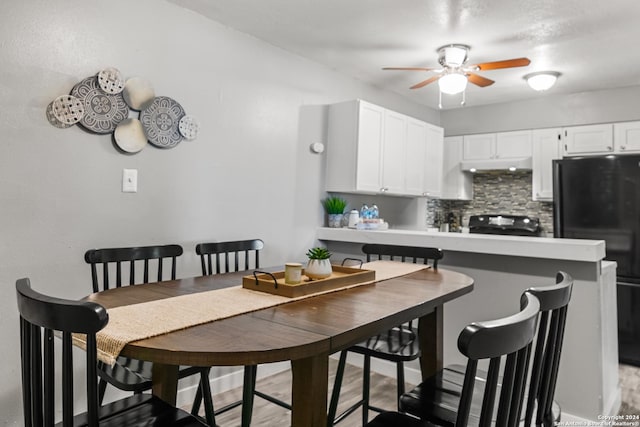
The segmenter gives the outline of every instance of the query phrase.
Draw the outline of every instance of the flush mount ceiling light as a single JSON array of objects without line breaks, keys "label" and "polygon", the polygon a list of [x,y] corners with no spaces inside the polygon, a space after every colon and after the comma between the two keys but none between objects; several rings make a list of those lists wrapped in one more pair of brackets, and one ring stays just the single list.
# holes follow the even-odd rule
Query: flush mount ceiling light
[{"label": "flush mount ceiling light", "polygon": [[523,77],[531,88],[537,91],[544,91],[550,89],[555,83],[560,74],[559,72],[551,71],[542,71],[528,74]]},{"label": "flush mount ceiling light", "polygon": [[442,76],[438,81],[440,91],[446,94],[457,94],[463,92],[466,88],[468,80],[466,76],[459,72],[455,71],[455,72],[448,73]]}]

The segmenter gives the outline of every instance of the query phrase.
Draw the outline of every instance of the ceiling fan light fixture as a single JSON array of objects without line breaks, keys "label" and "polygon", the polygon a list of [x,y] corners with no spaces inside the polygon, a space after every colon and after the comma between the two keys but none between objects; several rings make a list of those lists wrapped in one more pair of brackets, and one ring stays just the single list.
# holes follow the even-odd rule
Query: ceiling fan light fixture
[{"label": "ceiling fan light fixture", "polygon": [[542,71],[528,74],[523,77],[531,88],[537,91],[544,91],[550,89],[555,83],[560,74],[559,72],[551,71]]},{"label": "ceiling fan light fixture", "polygon": [[442,93],[453,95],[463,92],[466,88],[468,80],[466,76],[460,73],[455,72],[443,75],[438,81],[439,88]]},{"label": "ceiling fan light fixture", "polygon": [[460,67],[467,61],[468,57],[468,52],[470,48],[468,45],[457,44],[453,44],[440,47],[437,51],[439,54],[439,63],[443,66],[456,67]]}]

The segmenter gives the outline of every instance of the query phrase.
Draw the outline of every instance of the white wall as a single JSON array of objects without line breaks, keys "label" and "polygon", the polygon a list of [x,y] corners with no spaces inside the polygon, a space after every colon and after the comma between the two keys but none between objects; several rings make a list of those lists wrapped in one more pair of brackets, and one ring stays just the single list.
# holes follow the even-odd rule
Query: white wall
[{"label": "white wall", "polygon": [[[436,124],[440,113],[335,73],[331,70],[234,31],[169,3],[150,0],[100,2],[75,0],[47,1],[28,0],[21,2],[3,2],[0,6],[0,107],[0,278],[3,296],[0,300],[0,376],[4,382],[0,394],[0,425],[21,425],[18,319],[14,287],[15,279],[29,276],[35,289],[58,296],[79,298],[90,292],[89,271],[82,258],[88,248],[169,243],[183,244],[186,253],[179,262],[179,276],[199,275],[199,265],[193,250],[196,241],[259,238],[265,240],[264,264],[276,264],[303,257],[304,251],[314,243],[315,228],[322,223],[322,182],[324,156],[311,154],[308,145],[324,138],[324,109],[317,106],[358,97]],[[117,152],[108,135],[91,135],[76,126],[62,130],[50,126],[45,117],[45,108],[56,96],[68,93],[74,84],[108,66],[118,67],[126,77],[141,76],[153,83],[157,95],[171,96],[202,123],[199,139],[183,142],[174,149],[162,150],[150,146],[132,157]],[[134,168],[139,170],[139,193],[120,193],[122,168]]]},{"label": "white wall", "polygon": [[[571,94],[554,94],[553,89],[549,92],[536,93],[530,100],[449,110],[442,111],[440,125],[444,127],[446,136],[460,135],[478,133],[568,126],[625,121],[640,120],[640,86]],[[571,78],[568,76],[560,78]]]}]

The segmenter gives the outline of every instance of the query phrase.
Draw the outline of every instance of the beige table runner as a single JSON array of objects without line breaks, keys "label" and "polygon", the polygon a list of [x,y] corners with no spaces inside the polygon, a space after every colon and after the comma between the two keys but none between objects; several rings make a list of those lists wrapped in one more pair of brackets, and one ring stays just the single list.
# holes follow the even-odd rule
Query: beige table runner
[{"label": "beige table runner", "polygon": [[[387,261],[374,261],[363,264],[362,269],[375,270],[376,280],[350,285],[341,288],[293,298],[284,297],[247,289],[237,286],[142,303],[108,309],[109,324],[97,334],[98,359],[113,366],[117,357],[126,344],[132,342],[206,323],[298,300],[367,284],[405,275],[424,269],[425,265]],[[75,344],[86,349],[86,340],[83,335],[74,336]]]}]

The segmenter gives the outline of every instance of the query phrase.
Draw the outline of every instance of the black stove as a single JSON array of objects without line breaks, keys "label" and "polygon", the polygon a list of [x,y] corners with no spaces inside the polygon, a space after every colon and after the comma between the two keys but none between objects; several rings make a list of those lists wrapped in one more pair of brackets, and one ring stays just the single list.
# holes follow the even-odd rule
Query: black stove
[{"label": "black stove", "polygon": [[539,218],[526,216],[512,215],[488,214],[482,215],[471,215],[469,222],[469,233],[493,234],[504,235],[527,236],[537,237],[542,235]]}]

